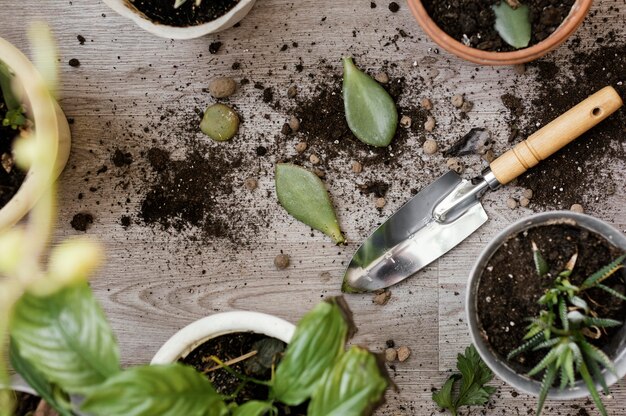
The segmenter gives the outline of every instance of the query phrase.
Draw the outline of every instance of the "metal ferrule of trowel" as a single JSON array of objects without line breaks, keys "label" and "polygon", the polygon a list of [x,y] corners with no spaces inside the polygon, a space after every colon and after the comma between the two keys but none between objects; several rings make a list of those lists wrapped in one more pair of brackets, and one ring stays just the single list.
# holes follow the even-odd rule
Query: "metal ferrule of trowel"
[{"label": "metal ferrule of trowel", "polygon": [[468,237],[489,219],[479,200],[485,193],[506,184],[560,149],[619,109],[623,104],[620,95],[611,87],[605,87],[571,109],[492,162],[480,176],[471,180],[462,179],[457,173],[450,171],[423,189],[396,212],[371,235],[356,252],[345,272],[342,288],[344,292],[353,293],[373,291],[388,287],[409,277],[453,248]]}]

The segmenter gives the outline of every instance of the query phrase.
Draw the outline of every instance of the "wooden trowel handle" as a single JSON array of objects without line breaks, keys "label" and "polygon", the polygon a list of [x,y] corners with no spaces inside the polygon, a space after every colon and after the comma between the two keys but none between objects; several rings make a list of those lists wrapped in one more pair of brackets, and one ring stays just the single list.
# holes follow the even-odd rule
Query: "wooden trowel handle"
[{"label": "wooden trowel handle", "polygon": [[490,164],[491,171],[502,185],[506,184],[551,155],[608,117],[623,105],[622,99],[614,88],[607,86],[589,97],[557,118],[505,153]]}]

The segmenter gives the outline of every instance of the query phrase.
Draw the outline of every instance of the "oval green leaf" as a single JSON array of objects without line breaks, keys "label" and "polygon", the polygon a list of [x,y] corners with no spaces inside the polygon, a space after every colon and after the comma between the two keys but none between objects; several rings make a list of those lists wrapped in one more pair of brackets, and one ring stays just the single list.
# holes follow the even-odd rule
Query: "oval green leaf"
[{"label": "oval green leaf", "polygon": [[286,350],[284,358],[277,367],[272,388],[272,398],[291,406],[296,406],[309,399],[326,373],[344,352],[345,345],[349,330],[349,326],[345,319],[340,307],[334,299],[329,302],[322,302],[304,316],[298,323],[293,337]]},{"label": "oval green leaf", "polygon": [[50,296],[39,297],[27,293],[22,296],[16,305],[11,330],[12,339],[22,357],[26,360],[50,382],[58,385],[61,389],[70,393],[80,393],[100,384],[113,375],[119,372],[119,352],[113,333],[101,309],[86,283],[81,284],[64,289]]},{"label": "oval green leaf", "polygon": [[190,367],[179,364],[160,365],[135,367],[124,371],[112,377],[97,389],[90,392],[81,406],[82,410],[97,416],[217,416],[224,416],[228,414],[227,408],[221,397],[216,392],[207,378]]},{"label": "oval green leaf", "polygon": [[219,103],[210,106],[206,109],[202,120],[200,124],[200,128],[202,132],[215,141],[226,141],[234,137],[238,130],[239,126],[239,118],[236,112],[228,106]]},{"label": "oval green leaf", "polygon": [[351,130],[359,140],[369,145],[379,147],[385,147],[389,145],[395,134],[398,123],[398,113],[393,99],[381,85],[369,76],[357,68],[350,57],[345,57],[343,61],[344,74],[343,79],[343,95],[346,120]]},{"label": "oval green leaf", "polygon": [[527,5],[521,5],[514,9],[505,1],[500,1],[499,3],[492,6],[494,12],[496,17],[495,24],[495,28],[504,41],[510,45],[518,49],[527,47],[531,38],[531,27],[529,9]]},{"label": "oval green leaf", "polygon": [[232,416],[263,416],[275,407],[271,403],[262,401],[249,401],[242,405],[237,407],[232,412]]},{"label": "oval green leaf", "polygon": [[364,416],[371,415],[376,408],[382,401],[383,396],[389,382],[381,371],[376,357],[368,351],[353,345],[340,359],[319,385],[312,397],[308,409],[308,416]]},{"label": "oval green leaf", "polygon": [[291,216],[311,227],[320,231],[329,236],[337,243],[341,243],[345,241],[340,229],[329,195],[323,183],[317,175],[301,167],[292,164],[280,163],[276,165],[275,176],[276,191],[279,202]]}]

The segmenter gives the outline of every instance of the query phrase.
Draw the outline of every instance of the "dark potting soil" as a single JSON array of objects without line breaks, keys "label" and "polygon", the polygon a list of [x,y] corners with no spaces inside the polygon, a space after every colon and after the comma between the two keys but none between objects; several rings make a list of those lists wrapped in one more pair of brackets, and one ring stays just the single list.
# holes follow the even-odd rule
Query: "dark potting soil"
[{"label": "dark potting soil", "polygon": [[[253,351],[259,351],[256,355],[229,366],[233,370],[239,374],[265,381],[271,379],[272,365],[278,363],[287,344],[273,338],[260,334],[243,332],[220,336],[209,340],[202,344],[180,361],[195,368],[198,372],[204,372],[215,388],[220,394],[227,395],[233,394],[242,383],[240,379],[223,369],[207,371],[216,367],[216,363],[209,357],[214,356],[224,362],[238,358]],[[269,387],[252,383],[246,383],[240,391],[236,400],[239,404],[252,400],[267,400]],[[278,404],[279,414],[297,416],[306,414],[306,403],[297,407],[288,407]]]},{"label": "dark potting soil", "polygon": [[222,16],[228,12],[238,4],[240,0],[203,0],[200,5],[196,5],[196,0],[188,0],[178,8],[174,9],[174,0],[130,0],[134,6],[146,16],[158,23],[172,26],[183,27],[198,25],[214,20]]},{"label": "dark potting soil", "polygon": [[41,398],[33,395],[21,392],[15,392],[15,409],[14,416],[26,416],[33,415],[38,406],[41,401]]},{"label": "dark potting soil", "polygon": [[[478,291],[477,305],[481,332],[493,350],[503,359],[513,350],[522,344],[528,323],[527,318],[536,316],[542,308],[537,302],[551,284],[552,279],[548,276],[540,280],[536,273],[532,256],[531,241],[535,242],[551,268],[550,275],[556,276],[575,252],[579,252],[574,272],[570,279],[574,285],[580,284],[585,278],[623,254],[618,248],[610,244],[601,236],[571,225],[549,225],[532,228],[507,240],[492,256],[481,276]],[[626,314],[626,303],[598,289],[585,292],[584,298],[599,317],[615,319],[623,321]],[[541,353],[531,352],[516,357],[509,363],[513,369],[525,373],[537,364],[542,357]],[[599,339],[590,341],[606,351],[611,356],[615,336],[620,328],[612,328]],[[622,269],[604,283],[621,293],[626,292],[626,272]]]},{"label": "dark potting soil", "polygon": [[85,232],[93,223],[94,218],[91,214],[87,213],[78,213],[73,216],[71,221],[71,225],[74,230]]},{"label": "dark potting soil", "polygon": [[[500,0],[421,0],[424,6],[430,16],[441,29],[460,42],[477,49],[492,51],[511,51],[516,50],[502,39],[495,29],[495,15],[491,7]],[[569,14],[575,0],[522,0],[521,3],[529,6],[531,25],[531,38],[529,46],[540,42],[552,34]]]},{"label": "dark potting soil", "polygon": [[[12,163],[12,149],[15,138],[19,135],[19,131],[13,129],[9,126],[2,126],[0,123],[0,156],[1,160],[0,167],[0,208],[7,204],[10,199],[16,194],[25,178],[25,173]],[[0,92],[0,120],[4,118],[7,111],[1,89]]]}]

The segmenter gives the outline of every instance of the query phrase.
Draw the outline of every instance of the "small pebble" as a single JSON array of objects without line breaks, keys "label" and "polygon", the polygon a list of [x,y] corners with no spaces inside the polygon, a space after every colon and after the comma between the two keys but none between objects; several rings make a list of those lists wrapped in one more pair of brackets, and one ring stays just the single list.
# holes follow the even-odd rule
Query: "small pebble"
[{"label": "small pebble", "polygon": [[288,255],[287,254],[283,254],[281,253],[275,257],[274,262],[275,267],[279,270],[283,270],[287,268],[288,267],[290,263],[290,259]]},{"label": "small pebble", "polygon": [[433,107],[432,101],[431,100],[427,98],[423,98],[420,103],[421,107],[425,109],[426,110],[431,110]]},{"label": "small pebble", "polygon": [[363,171],[363,167],[361,163],[357,161],[353,161],[351,166],[352,172],[357,173],[357,174],[362,172]]},{"label": "small pebble", "polygon": [[303,153],[307,148],[307,143],[305,142],[300,142],[296,144],[295,149],[298,153]]},{"label": "small pebble", "polygon": [[317,175],[318,177],[323,179],[325,176],[326,175],[324,171],[320,169],[316,168],[314,168],[313,171],[313,173]]},{"label": "small pebble", "polygon": [[387,84],[390,80],[390,79],[387,73],[383,72],[379,72],[374,75],[374,79],[378,82],[382,84]]},{"label": "small pebble", "polygon": [[584,209],[582,205],[580,204],[573,204],[570,208],[571,211],[573,212],[580,213],[584,213]]},{"label": "small pebble", "polygon": [[532,189],[526,188],[528,189],[524,189],[522,195],[526,198],[530,200],[533,196],[533,192]]},{"label": "small pebble", "polygon": [[227,77],[218,77],[211,80],[209,84],[209,93],[215,98],[225,98],[229,97],[235,93],[237,88],[237,84],[233,78]]},{"label": "small pebble", "polygon": [[292,130],[289,124],[290,123],[284,123],[281,129],[281,133],[284,135],[290,135],[292,132]]},{"label": "small pebble", "polygon": [[525,73],[526,71],[526,66],[523,64],[517,64],[513,66],[514,71],[517,75],[521,75]]},{"label": "small pebble", "polygon": [[434,130],[436,123],[434,117],[430,116],[428,116],[426,121],[424,125],[424,129],[429,132],[431,132]]},{"label": "small pebble", "polygon": [[457,94],[458,95],[454,95],[451,100],[452,105],[458,108],[461,108],[464,102],[464,100],[463,95]]},{"label": "small pebble", "polygon": [[321,160],[320,159],[317,155],[313,154],[311,154],[309,158],[309,161],[313,164],[319,164]]},{"label": "small pebble", "polygon": [[293,116],[291,116],[289,120],[289,125],[291,129],[294,133],[298,131],[300,127],[300,121],[297,117]]},{"label": "small pebble", "polygon": [[495,156],[493,150],[489,149],[482,155],[482,158],[489,163],[491,163],[494,159],[495,161]]},{"label": "small pebble", "polygon": [[396,350],[393,348],[387,348],[385,351],[385,360],[388,362],[392,362],[396,360],[398,355]]},{"label": "small pebble", "polygon": [[460,111],[466,113],[470,112],[473,108],[474,104],[472,102],[468,101],[464,101],[461,107],[460,106]]},{"label": "small pebble", "polygon": [[516,200],[512,198],[508,198],[506,202],[507,207],[511,209],[515,209],[518,205],[517,201]]},{"label": "small pebble", "polygon": [[68,64],[72,67],[79,67],[80,65],[80,61],[78,59],[74,58],[73,58],[69,60]]},{"label": "small pebble", "polygon": [[10,153],[3,153],[0,159],[0,163],[5,171],[10,174],[12,170],[14,165],[14,161]]},{"label": "small pebble", "polygon": [[249,190],[251,191],[256,189],[258,185],[258,183],[256,179],[254,178],[246,178],[244,182],[244,187]]},{"label": "small pebble", "polygon": [[294,85],[293,85],[289,87],[287,91],[287,97],[291,99],[294,98],[297,94],[297,87]]},{"label": "small pebble", "polygon": [[412,120],[411,117],[404,115],[403,115],[400,120],[400,125],[405,128],[410,128],[412,124]]},{"label": "small pebble", "polygon": [[408,346],[402,346],[397,349],[398,361],[403,362],[405,361],[410,357],[411,351]]},{"label": "small pebble", "polygon": [[376,208],[382,209],[386,204],[386,202],[385,198],[381,197],[380,198],[376,198],[375,203]]},{"label": "small pebble", "polygon": [[450,158],[446,161],[446,166],[447,164],[448,168],[455,172],[459,174],[463,172],[464,168],[459,159],[457,158]]},{"label": "small pebble", "polygon": [[519,199],[520,206],[524,207],[528,207],[530,203],[530,200],[527,198],[523,196]]},{"label": "small pebble", "polygon": [[226,141],[234,137],[238,130],[239,126],[239,118],[236,112],[231,108],[223,104],[219,103],[210,106],[206,109],[202,120],[200,124],[201,131],[215,141]]},{"label": "small pebble", "polygon": [[425,141],[423,145],[423,149],[424,153],[430,155],[436,153],[438,149],[438,146],[436,141],[432,139],[429,139]]},{"label": "small pebble", "polygon": [[387,304],[391,296],[391,291],[385,290],[384,290],[377,292],[372,301],[376,304],[381,306]]}]

